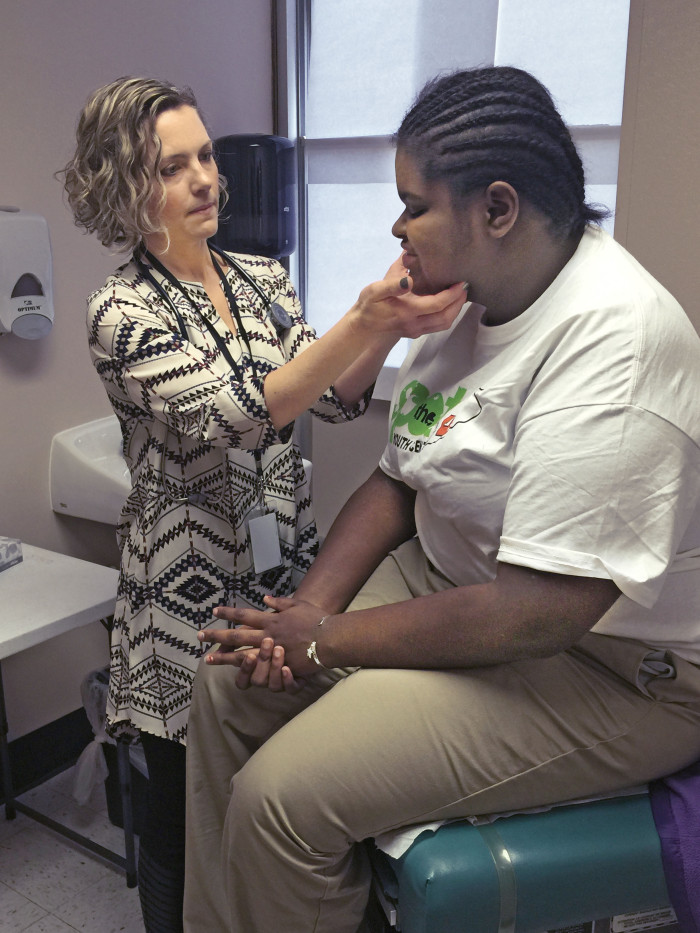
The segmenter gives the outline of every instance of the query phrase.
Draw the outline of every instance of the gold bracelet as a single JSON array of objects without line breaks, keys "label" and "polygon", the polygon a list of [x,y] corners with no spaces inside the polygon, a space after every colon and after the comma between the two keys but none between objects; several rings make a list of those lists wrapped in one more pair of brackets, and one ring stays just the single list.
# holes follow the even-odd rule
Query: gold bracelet
[{"label": "gold bracelet", "polygon": [[[323,669],[328,669],[320,660],[317,653],[317,643],[314,639],[307,649],[306,654],[308,659],[314,661],[316,665],[317,665]],[[322,626],[327,617],[324,617],[319,621],[318,626]]]}]

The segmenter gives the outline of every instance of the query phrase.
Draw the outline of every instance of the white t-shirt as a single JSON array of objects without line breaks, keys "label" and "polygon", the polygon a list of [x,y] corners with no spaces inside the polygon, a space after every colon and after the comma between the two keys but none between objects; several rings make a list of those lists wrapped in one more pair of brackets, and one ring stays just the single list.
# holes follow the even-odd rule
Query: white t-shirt
[{"label": "white t-shirt", "polygon": [[572,259],[542,296],[515,320],[493,328],[481,324],[483,308],[467,304],[450,331],[417,339],[397,377],[390,422],[390,439],[380,464],[385,473],[415,489],[417,532],[428,558],[457,586],[493,579],[497,560],[551,572],[612,579],[624,594],[595,627],[596,632],[634,638],[675,651],[700,664],[700,339],[675,299],[605,232],[589,227]]}]

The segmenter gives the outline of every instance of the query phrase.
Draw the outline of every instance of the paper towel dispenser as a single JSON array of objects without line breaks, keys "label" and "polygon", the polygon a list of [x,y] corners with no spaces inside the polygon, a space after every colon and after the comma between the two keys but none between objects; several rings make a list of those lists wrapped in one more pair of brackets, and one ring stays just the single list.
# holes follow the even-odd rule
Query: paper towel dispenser
[{"label": "paper towel dispenser", "polygon": [[35,339],[47,335],[52,328],[54,316],[52,289],[52,263],[48,224],[42,216],[8,206],[0,206],[0,334],[11,333],[26,339]]},{"label": "paper towel dispenser", "polygon": [[296,151],[292,141],[284,137],[260,134],[238,134],[217,138],[214,143],[219,171],[228,181],[228,200],[221,213],[218,229],[212,241],[221,248],[235,252],[259,254],[280,259],[291,255],[296,247]]}]

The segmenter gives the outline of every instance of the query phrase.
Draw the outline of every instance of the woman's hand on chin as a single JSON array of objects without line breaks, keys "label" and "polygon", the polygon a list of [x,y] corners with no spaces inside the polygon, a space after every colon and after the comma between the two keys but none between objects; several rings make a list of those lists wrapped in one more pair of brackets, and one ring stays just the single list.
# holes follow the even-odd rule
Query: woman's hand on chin
[{"label": "woman's hand on chin", "polygon": [[366,286],[362,291],[351,311],[356,319],[356,326],[377,333],[393,333],[400,337],[415,338],[424,334],[445,330],[451,326],[466,300],[464,283],[457,283],[435,294],[417,295],[412,290],[414,283],[399,257],[391,266],[382,280]]}]

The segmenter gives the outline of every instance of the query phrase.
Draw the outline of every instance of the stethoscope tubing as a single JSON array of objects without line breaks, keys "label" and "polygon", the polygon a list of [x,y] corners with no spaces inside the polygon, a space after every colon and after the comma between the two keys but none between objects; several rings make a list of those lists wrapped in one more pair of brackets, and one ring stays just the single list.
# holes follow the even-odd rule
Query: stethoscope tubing
[{"label": "stethoscope tubing", "polygon": [[[211,250],[221,257],[261,298],[278,334],[292,325],[285,309],[276,303],[272,303],[260,286],[234,259],[209,243]],[[242,381],[240,370],[221,337],[184,290],[180,282],[150,253],[144,251],[144,255],[155,269],[185,296],[209,332],[237,377],[238,381]],[[183,340],[190,341],[186,326],[178,308],[163,286],[155,277],[139,255],[135,255],[134,260],[141,273],[174,314],[178,324],[178,329]],[[213,264],[218,273],[230,308],[249,355],[254,374],[256,367],[247,333],[242,323],[237,303],[226,277],[212,257]],[[166,445],[164,442],[161,457],[161,474],[164,493],[169,503],[202,505],[208,502],[207,494],[197,493],[182,497],[173,496],[167,488],[165,469],[165,453]],[[224,449],[223,462],[224,475],[221,492],[216,503],[222,505],[228,480],[228,456]],[[263,495],[263,477],[260,451],[254,451],[261,499]],[[275,309],[279,309],[275,316]]]}]

